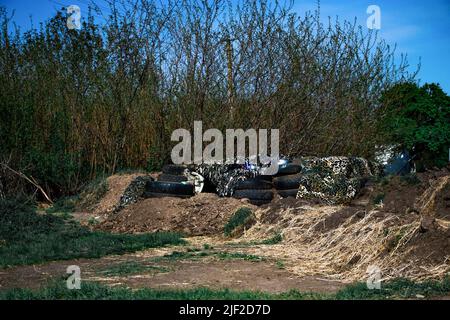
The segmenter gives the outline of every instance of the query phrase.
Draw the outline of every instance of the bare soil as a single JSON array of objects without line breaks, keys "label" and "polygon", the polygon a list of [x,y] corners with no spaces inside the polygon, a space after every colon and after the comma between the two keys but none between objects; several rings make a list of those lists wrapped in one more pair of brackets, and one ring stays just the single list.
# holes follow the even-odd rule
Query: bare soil
[{"label": "bare soil", "polygon": [[107,214],[114,210],[115,206],[116,206],[125,190],[131,182],[132,180],[144,173],[134,173],[132,174],[126,174],[114,175],[107,178],[108,191],[106,193],[95,207],[92,213],[97,215],[102,214]]},{"label": "bare soil", "polygon": [[[15,288],[25,288],[36,289],[45,285],[52,280],[67,277],[66,270],[68,266],[75,265],[80,266],[82,281],[97,281],[113,286],[119,285],[131,288],[181,289],[204,287],[215,289],[256,290],[274,293],[287,291],[294,289],[304,292],[321,292],[325,293],[338,291],[344,284],[336,281],[314,277],[299,277],[285,269],[278,266],[275,260],[255,261],[248,261],[240,259],[230,259],[222,260],[209,256],[199,259],[164,260],[160,258],[174,251],[184,251],[187,247],[174,247],[170,248],[153,249],[131,254],[127,254],[119,256],[110,256],[99,259],[85,259],[53,262],[39,265],[16,267],[0,271],[0,290]],[[164,268],[162,272],[151,270],[128,275],[124,274],[117,276],[105,276],[102,272],[114,266],[129,261],[154,266],[156,270]],[[242,248],[232,248],[223,243],[213,248],[217,252],[234,252],[242,253]],[[199,243],[218,243],[212,239],[204,238]]]}]

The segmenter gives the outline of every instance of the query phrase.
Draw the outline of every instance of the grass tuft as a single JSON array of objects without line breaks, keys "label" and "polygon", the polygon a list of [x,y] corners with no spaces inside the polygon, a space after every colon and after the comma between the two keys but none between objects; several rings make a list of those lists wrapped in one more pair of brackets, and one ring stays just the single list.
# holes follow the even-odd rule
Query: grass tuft
[{"label": "grass tuft", "polygon": [[245,225],[253,216],[252,210],[246,207],[242,207],[237,210],[230,218],[226,225],[224,227],[224,235],[227,236],[231,236],[234,230],[241,226]]},{"label": "grass tuft", "polygon": [[128,261],[116,264],[111,266],[104,270],[99,271],[99,274],[110,277],[121,276],[125,276],[137,274],[148,273],[148,272],[155,273],[162,273],[169,272],[169,269],[161,266],[149,265],[141,263],[134,261]]}]

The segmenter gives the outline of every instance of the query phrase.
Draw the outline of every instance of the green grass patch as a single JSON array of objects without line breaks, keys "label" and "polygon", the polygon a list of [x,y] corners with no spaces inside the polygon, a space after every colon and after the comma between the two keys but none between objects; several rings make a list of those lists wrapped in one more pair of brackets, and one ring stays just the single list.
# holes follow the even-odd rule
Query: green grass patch
[{"label": "green grass patch", "polygon": [[5,291],[0,291],[0,300],[57,300],[127,300],[208,300],[212,299],[217,300],[267,300],[280,299],[284,300],[289,299],[295,300],[310,299],[323,299],[329,297],[325,295],[314,293],[301,293],[295,290],[279,294],[274,294],[256,291],[237,291],[226,289],[216,290],[205,288],[200,288],[185,290],[170,290],[144,289],[133,290],[122,287],[110,287],[101,284],[89,282],[82,282],[80,290],[68,290],[64,281],[60,281],[42,289],[34,291],[27,289],[16,289]]},{"label": "green grass patch", "polygon": [[265,259],[259,256],[242,253],[234,253],[222,251],[198,251],[188,250],[183,252],[179,251],[174,251],[161,257],[153,258],[152,261],[171,260],[180,260],[187,259],[196,260],[201,259],[207,257],[214,257],[220,260],[236,260],[259,261],[264,261]]},{"label": "green grass patch", "polygon": [[90,299],[95,300],[180,300],[205,300],[212,299],[219,300],[223,299],[232,300],[320,300],[329,299],[333,300],[394,299],[416,298],[418,294],[428,297],[442,296],[450,294],[450,279],[446,278],[442,281],[429,281],[417,283],[404,279],[398,279],[382,284],[381,290],[368,290],[365,283],[359,283],[348,286],[334,294],[305,293],[294,290],[277,294],[255,291],[214,290],[205,288],[199,288],[187,290],[167,290],[145,289],[132,290],[124,287],[113,287],[91,282],[82,282],[80,290],[68,290],[64,281],[58,281],[38,290],[22,289],[13,289],[0,291],[0,300],[28,300],[32,299],[49,300],[59,299],[78,300]]},{"label": "green grass patch", "polygon": [[368,289],[366,283],[359,283],[348,286],[340,291],[335,296],[336,299],[397,299],[416,298],[416,295],[422,295],[425,297],[432,297],[446,295],[450,295],[450,277],[447,277],[441,281],[433,281],[433,280],[421,282],[414,282],[410,280],[401,278],[386,282],[382,282],[380,290],[373,289],[373,290]]},{"label": "green grass patch", "polygon": [[168,268],[160,266],[154,265],[149,265],[141,263],[134,261],[129,261],[121,263],[115,264],[111,266],[106,269],[99,271],[98,273],[104,276],[114,277],[115,276],[124,276],[137,274],[148,273],[163,273],[171,271]]},{"label": "green grass patch", "polygon": [[67,214],[75,211],[78,201],[79,201],[78,196],[72,196],[70,197],[65,197],[57,200],[52,206],[47,209],[46,210],[47,213],[63,213]]},{"label": "green grass patch", "polygon": [[269,238],[259,241],[238,242],[226,243],[225,245],[229,247],[247,247],[261,245],[274,245],[280,243],[282,240],[282,235],[278,232],[277,234]]},{"label": "green grass patch", "polygon": [[186,243],[179,234],[169,233],[158,233],[133,235],[125,234],[113,234],[102,232],[94,232],[80,225],[75,221],[51,214],[36,214],[35,208],[21,204],[16,201],[2,200],[0,204],[0,268],[16,265],[23,265],[55,260],[63,260],[79,258],[98,258],[110,254],[120,254],[142,250],[148,248]]},{"label": "green grass patch", "polygon": [[382,283],[381,290],[368,290],[365,283],[359,283],[348,286],[334,294],[328,294],[305,292],[294,290],[276,294],[256,291],[236,291],[227,289],[219,290],[200,288],[185,290],[170,290],[144,289],[133,290],[122,287],[109,287],[105,285],[92,282],[82,282],[80,290],[67,290],[65,281],[54,282],[48,286],[38,290],[22,289],[13,289],[0,291],[0,300],[28,300],[32,299],[51,300],[59,299],[78,300],[90,299],[95,300],[187,300],[205,300],[212,299],[219,300],[223,299],[232,300],[322,300],[326,299],[335,300],[359,300],[398,299],[415,298],[419,294],[427,298],[446,295],[450,295],[450,279],[446,278],[442,281],[429,281],[417,283],[404,279],[398,279],[386,283]]},{"label": "green grass patch", "polygon": [[217,256],[219,259],[224,260],[232,260],[237,259],[242,260],[259,262],[260,261],[265,261],[265,259],[264,258],[259,256],[241,253],[220,252],[218,252],[214,255]]},{"label": "green grass patch", "polygon": [[239,208],[230,218],[229,220],[224,227],[224,235],[227,236],[231,236],[232,232],[239,227],[245,225],[253,216],[252,210],[246,207],[242,207],[244,208]]}]

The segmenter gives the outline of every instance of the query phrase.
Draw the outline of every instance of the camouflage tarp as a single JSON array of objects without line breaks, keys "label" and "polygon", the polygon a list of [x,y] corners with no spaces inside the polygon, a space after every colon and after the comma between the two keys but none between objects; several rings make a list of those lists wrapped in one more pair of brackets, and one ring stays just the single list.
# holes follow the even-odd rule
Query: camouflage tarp
[{"label": "camouflage tarp", "polygon": [[220,196],[231,196],[238,182],[254,177],[258,175],[257,169],[247,169],[244,165],[226,164],[201,164],[195,166],[194,171],[200,174],[207,180],[215,186],[217,194]]},{"label": "camouflage tarp", "polygon": [[139,176],[134,179],[131,182],[125,190],[114,210],[114,212],[118,212],[128,205],[138,202],[136,201],[141,197],[145,190],[146,182],[155,180],[149,176]]},{"label": "camouflage tarp", "polygon": [[297,198],[308,199],[318,199],[327,203],[332,204],[344,203],[353,199],[363,185],[368,176],[372,176],[372,171],[367,160],[355,157],[326,157],[324,158],[301,158],[300,161],[302,168],[299,190],[297,194]]}]

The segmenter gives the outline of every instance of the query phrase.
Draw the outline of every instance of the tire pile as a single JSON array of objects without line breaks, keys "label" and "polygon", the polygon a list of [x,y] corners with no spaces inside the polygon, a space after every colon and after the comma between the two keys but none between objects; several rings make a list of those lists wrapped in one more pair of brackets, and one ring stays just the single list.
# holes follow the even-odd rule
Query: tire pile
[{"label": "tire pile", "polygon": [[275,188],[277,194],[283,198],[288,197],[296,197],[300,182],[300,177],[301,165],[289,163],[285,166],[280,168],[276,176],[257,176],[257,177],[239,182],[234,191],[233,197],[238,198],[248,198],[253,205],[263,205],[271,202],[275,194],[272,188]]},{"label": "tire pile", "polygon": [[[262,205],[270,203],[273,199],[275,194],[277,194],[284,198],[287,197],[296,197],[300,182],[300,177],[301,165],[290,163],[280,168],[276,176],[259,176],[247,179],[237,182],[232,192],[232,197],[240,199],[247,198],[253,205]],[[189,172],[188,167],[181,165],[165,165],[162,170],[162,174],[158,176],[157,181],[147,181],[143,197],[147,198],[164,197],[174,197],[187,198],[195,195],[195,186],[188,180]]]},{"label": "tire pile", "polygon": [[274,194],[272,190],[273,186],[271,181],[272,177],[270,176],[259,176],[257,177],[241,181],[237,184],[232,197],[240,199],[245,198],[249,199],[251,204],[257,205],[261,205],[266,204],[271,202],[274,196]]},{"label": "tire pile", "polygon": [[286,167],[280,168],[277,174],[273,179],[273,185],[277,192],[277,194],[283,198],[290,197],[296,197],[299,189],[301,179],[301,175],[300,173],[301,169],[301,165],[289,163]]},{"label": "tire pile", "polygon": [[165,165],[162,169],[162,174],[158,175],[157,181],[149,181],[146,185],[145,191],[143,195],[145,199],[146,198],[165,197],[170,197],[189,198],[195,194],[194,189],[194,185],[188,182],[188,178],[184,174],[188,168],[186,166],[178,165]]}]

